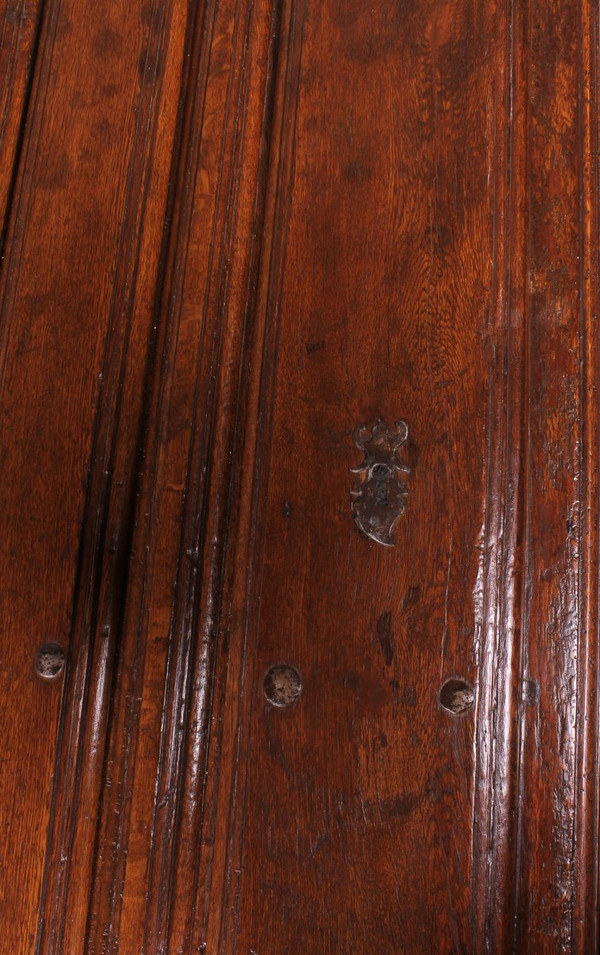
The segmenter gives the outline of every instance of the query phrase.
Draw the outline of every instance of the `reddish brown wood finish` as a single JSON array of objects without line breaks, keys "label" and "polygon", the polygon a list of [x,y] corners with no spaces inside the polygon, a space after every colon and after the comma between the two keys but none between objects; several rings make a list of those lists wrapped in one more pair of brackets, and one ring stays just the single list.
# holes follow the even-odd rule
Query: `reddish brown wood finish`
[{"label": "reddish brown wood finish", "polygon": [[[4,746],[0,791],[2,943],[10,953],[295,953],[592,952],[598,949],[598,12],[591,0],[379,0],[375,7],[353,0],[143,0],[44,0],[30,5],[4,0],[0,18],[2,239],[0,340],[2,505],[0,512],[0,714]],[[406,421],[407,507],[394,526],[394,548],[364,538],[352,519],[351,494],[362,455],[352,435],[380,418]],[[288,709],[268,702],[262,681],[274,663],[297,667],[303,695]],[[64,644],[68,663],[57,681],[44,682],[35,674],[35,650],[46,640]],[[452,713],[439,692],[449,679],[467,682],[474,704]]]}]

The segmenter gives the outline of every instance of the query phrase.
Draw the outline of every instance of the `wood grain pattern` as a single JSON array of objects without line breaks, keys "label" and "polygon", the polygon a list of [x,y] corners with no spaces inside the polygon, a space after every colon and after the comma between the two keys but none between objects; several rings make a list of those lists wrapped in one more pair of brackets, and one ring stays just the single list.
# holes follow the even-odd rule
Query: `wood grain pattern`
[{"label": "wood grain pattern", "polygon": [[[592,952],[598,948],[598,215],[598,12],[591,0],[416,0],[412,3],[292,0],[104,0],[4,0],[0,15],[2,260],[0,274],[0,400],[3,506],[0,512],[0,706],[7,770],[0,775],[2,944],[11,952],[242,953]],[[404,506],[388,548],[360,535],[352,518],[351,495],[362,453],[353,442],[355,427],[380,419],[408,423]],[[269,704],[262,681],[273,664],[290,664],[300,673],[303,694],[290,708]],[[59,681],[42,682],[33,671],[37,646],[56,639],[69,650]]]},{"label": "wood grain pattern", "polygon": [[[597,400],[589,388],[598,379],[595,289],[598,243],[589,196],[591,168],[584,141],[597,135],[597,112],[592,108],[584,113],[585,60],[590,70],[591,5],[549,6],[543,17],[533,8],[528,19],[532,64],[529,80],[528,237],[526,253],[528,288],[528,365],[525,541],[523,570],[526,592],[521,659],[522,678],[539,682],[539,699],[534,716],[530,709],[521,716],[518,809],[517,904],[517,937],[524,950],[572,951],[575,942],[581,951],[597,949],[597,920],[583,925],[582,912],[596,909],[597,851],[589,851],[596,841],[579,806],[580,779],[593,789],[597,787],[597,760],[583,754],[587,732],[597,737],[596,635],[597,601],[589,553],[596,548],[598,515],[593,485],[597,482]],[[587,72],[588,98],[594,95]],[[528,851],[534,836],[537,851]],[[547,16],[555,23],[550,31]]]},{"label": "wood grain pattern", "polygon": [[[494,132],[486,108],[493,100],[503,49],[494,39],[495,11],[493,5],[453,8],[423,3],[417,9],[383,8],[374,23],[360,7],[295,8],[297,50],[290,55],[298,70],[285,91],[297,126],[284,120],[283,155],[295,170],[291,195],[285,177],[272,184],[279,201],[273,230],[276,242],[264,303],[267,314],[266,380],[259,419],[265,421],[256,510],[257,560],[245,672],[247,704],[241,712],[239,808],[231,823],[245,841],[230,863],[235,881],[220,942],[225,950],[272,950],[275,924],[281,950],[307,950],[319,938],[324,951],[423,951],[443,943],[459,950],[469,946],[470,844],[474,772],[472,720],[441,713],[436,694],[447,676],[476,681],[473,600],[484,505],[484,471],[471,463],[485,458],[486,330],[493,251],[493,197],[487,186]],[[396,527],[396,549],[390,553],[359,538],[348,514],[349,467],[357,462],[350,438],[355,425],[382,416],[409,422],[413,470],[406,513]],[[271,662],[282,659],[299,667],[306,685],[302,703],[292,713],[275,712],[261,700],[261,677]],[[390,667],[378,646],[377,621],[389,613],[395,654]],[[331,57],[337,66],[335,77],[326,71]]]}]

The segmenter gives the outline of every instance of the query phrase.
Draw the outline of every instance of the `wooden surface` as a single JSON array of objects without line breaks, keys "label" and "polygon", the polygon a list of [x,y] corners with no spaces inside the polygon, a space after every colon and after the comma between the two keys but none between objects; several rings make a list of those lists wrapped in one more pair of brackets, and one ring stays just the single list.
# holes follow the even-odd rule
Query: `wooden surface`
[{"label": "wooden surface", "polygon": [[[435,953],[592,953],[598,942],[598,453],[598,12],[591,0],[379,0],[373,7],[354,0],[102,0],[0,0],[0,180],[2,260],[0,270],[0,723],[4,732],[0,795],[2,948],[11,953],[191,953],[255,955]],[[394,475],[406,486],[389,547],[360,533],[352,509],[375,484],[386,497]],[[406,468],[367,486],[360,441],[380,419],[409,427],[396,459]],[[36,673],[37,648],[50,641],[66,649],[66,667],[51,681]],[[272,705],[278,664],[302,692],[290,706]]]}]

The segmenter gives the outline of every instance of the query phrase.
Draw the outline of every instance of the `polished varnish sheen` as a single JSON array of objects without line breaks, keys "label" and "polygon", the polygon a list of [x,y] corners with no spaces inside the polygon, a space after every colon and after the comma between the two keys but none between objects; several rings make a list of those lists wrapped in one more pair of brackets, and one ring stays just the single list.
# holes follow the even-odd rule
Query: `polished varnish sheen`
[{"label": "polished varnish sheen", "polygon": [[0,0],[0,462],[2,485],[0,516],[0,947],[8,953],[197,953],[212,955],[379,955],[435,953],[593,953],[599,946],[598,348],[599,22],[593,0],[135,0]]}]

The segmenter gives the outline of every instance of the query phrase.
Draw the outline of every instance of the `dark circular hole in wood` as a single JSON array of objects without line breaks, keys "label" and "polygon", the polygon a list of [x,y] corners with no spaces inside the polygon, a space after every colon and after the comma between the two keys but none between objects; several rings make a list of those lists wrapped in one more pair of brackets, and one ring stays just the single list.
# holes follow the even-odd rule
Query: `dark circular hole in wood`
[{"label": "dark circular hole in wood", "polygon": [[440,689],[439,698],[441,704],[444,709],[455,714],[459,714],[467,711],[473,707],[475,696],[473,687],[466,680],[455,678],[451,678],[446,681]]},{"label": "dark circular hole in wood", "polygon": [[39,646],[35,658],[35,667],[37,675],[43,679],[48,680],[52,680],[58,677],[64,668],[65,658],[65,652],[61,645],[54,643],[44,643]]},{"label": "dark circular hole in wood", "polygon": [[300,675],[296,668],[288,664],[273,665],[265,676],[263,684],[264,692],[267,699],[274,707],[287,707],[293,705],[300,697],[302,690],[302,683]]}]

